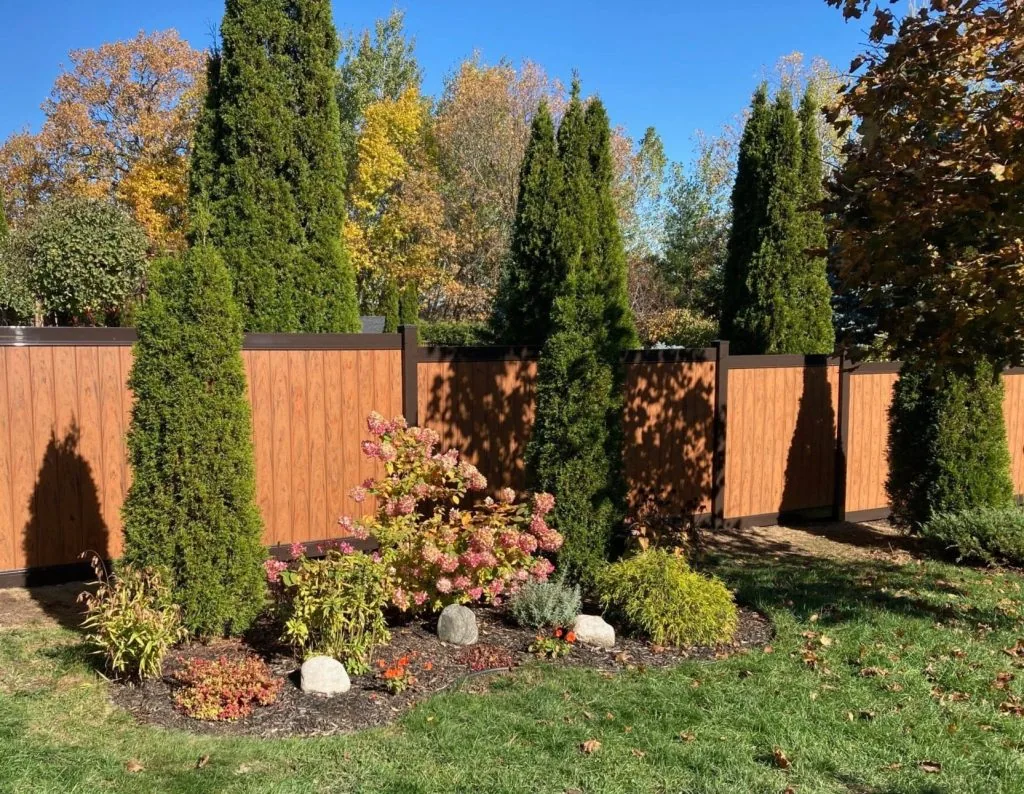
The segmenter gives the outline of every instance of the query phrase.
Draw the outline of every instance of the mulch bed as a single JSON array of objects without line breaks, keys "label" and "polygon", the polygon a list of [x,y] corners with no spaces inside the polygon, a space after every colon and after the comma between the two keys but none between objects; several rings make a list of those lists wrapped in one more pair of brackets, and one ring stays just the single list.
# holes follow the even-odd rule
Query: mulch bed
[{"label": "mulch bed", "polygon": [[[439,642],[434,623],[415,620],[392,628],[392,642],[376,651],[375,658],[388,660],[407,653],[413,656],[410,666],[418,683],[404,693],[391,695],[373,675],[353,676],[351,691],[333,698],[303,693],[298,686],[298,662],[270,639],[270,628],[253,633],[248,643],[236,640],[187,645],[174,650],[165,660],[165,677],[138,685],[112,684],[111,699],[144,723],[214,735],[244,735],[264,737],[324,736],[392,723],[412,706],[439,692],[482,681],[503,671],[475,672],[457,658],[464,649]],[[173,705],[174,673],[190,657],[237,656],[254,652],[264,657],[274,674],[286,679],[276,703],[266,707],[257,707],[253,715],[234,722],[204,722],[184,716]],[[768,620],[758,613],[741,608],[738,629],[733,643],[720,647],[660,648],[642,640],[618,636],[616,648],[607,650],[576,645],[568,656],[540,663],[613,672],[624,670],[668,667],[688,659],[711,661],[767,644],[774,633]],[[513,653],[517,665],[536,660],[527,650],[537,633],[511,624],[497,611],[478,608],[479,644],[498,646]]]}]

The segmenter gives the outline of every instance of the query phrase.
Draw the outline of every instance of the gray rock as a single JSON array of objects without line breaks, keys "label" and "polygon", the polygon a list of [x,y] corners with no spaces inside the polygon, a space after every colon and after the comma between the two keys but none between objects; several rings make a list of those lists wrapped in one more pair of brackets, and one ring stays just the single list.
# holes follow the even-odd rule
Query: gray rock
[{"label": "gray rock", "polygon": [[438,620],[438,636],[441,641],[456,645],[470,645],[476,643],[478,638],[478,629],[475,615],[472,610],[463,605],[453,604],[444,608]]},{"label": "gray rock", "polygon": [[322,656],[316,656],[308,659],[302,664],[300,674],[302,692],[332,695],[347,692],[351,686],[350,678],[342,663],[332,657]]},{"label": "gray rock", "polygon": [[588,645],[605,648],[612,648],[615,644],[615,633],[614,628],[599,616],[580,614],[575,619],[573,628],[578,642]]}]

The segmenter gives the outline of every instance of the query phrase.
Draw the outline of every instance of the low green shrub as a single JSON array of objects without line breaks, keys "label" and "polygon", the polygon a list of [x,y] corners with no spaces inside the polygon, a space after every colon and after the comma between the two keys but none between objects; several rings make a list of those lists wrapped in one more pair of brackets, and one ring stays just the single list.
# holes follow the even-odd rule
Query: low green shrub
[{"label": "low green shrub", "polygon": [[596,584],[604,608],[636,630],[643,632],[656,644],[682,646],[694,644],[716,644],[731,641],[738,623],[737,610],[730,591],[716,578],[703,576],[691,570],[683,557],[656,547],[608,565],[599,572]]},{"label": "low green shrub", "polygon": [[160,675],[164,658],[169,649],[188,635],[182,625],[179,607],[173,604],[169,588],[158,571],[124,566],[114,576],[108,575],[99,557],[94,557],[92,563],[97,579],[94,591],[83,592],[79,599],[86,607],[86,616],[83,622],[87,642],[104,660],[106,668],[116,676],[139,679],[151,678]]},{"label": "low green shrub", "polygon": [[369,671],[374,649],[391,639],[383,613],[393,591],[390,562],[375,555],[362,554],[343,544],[341,548],[328,549],[323,559],[310,559],[301,554],[285,570],[267,566],[268,578],[280,578],[284,615],[284,640],[292,644],[303,658],[315,655],[328,655],[341,660],[351,674],[360,674]]},{"label": "low green shrub", "polygon": [[557,627],[571,626],[581,607],[581,595],[579,585],[570,587],[562,578],[554,581],[530,581],[525,583],[520,590],[511,597],[509,604],[509,612],[519,625],[530,628]]},{"label": "low green shrub", "polygon": [[256,706],[265,706],[274,703],[283,685],[283,680],[272,675],[266,663],[254,656],[232,659],[222,656],[216,659],[192,658],[174,677],[181,686],[175,696],[175,703],[182,712],[195,719],[217,721],[232,721],[250,715]]},{"label": "low green shrub", "polygon": [[1015,565],[1024,564],[1024,511],[1017,507],[1001,508],[986,507],[956,512],[937,513],[921,527],[921,535],[957,553],[960,560],[974,560],[989,563],[1005,562]]}]

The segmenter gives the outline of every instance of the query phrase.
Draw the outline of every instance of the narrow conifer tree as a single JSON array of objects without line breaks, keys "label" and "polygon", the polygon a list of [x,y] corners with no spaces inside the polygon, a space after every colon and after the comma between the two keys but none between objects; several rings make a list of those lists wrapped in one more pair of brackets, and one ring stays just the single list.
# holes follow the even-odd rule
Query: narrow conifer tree
[{"label": "narrow conifer tree", "polygon": [[399,325],[404,326],[417,325],[419,316],[419,291],[415,282],[411,281],[401,290],[399,301]]},{"label": "narrow conifer tree", "polygon": [[561,261],[555,248],[562,187],[562,167],[558,157],[553,120],[546,102],[541,101],[533,120],[531,133],[520,172],[520,185],[511,244],[510,258],[505,267],[495,300],[491,323],[495,339],[512,344],[541,345],[548,336],[551,311],[555,292],[562,280]]},{"label": "narrow conifer tree", "polygon": [[151,270],[149,295],[138,311],[138,336],[129,383],[135,398],[127,444],[134,477],[123,510],[125,563],[163,568],[169,575],[174,599],[182,608],[185,625],[198,635],[211,636],[244,631],[263,608],[265,590],[261,520],[254,498],[254,473],[250,416],[241,351],[243,333],[240,312],[233,298],[230,277],[218,255],[209,246],[198,246],[179,257],[158,261]]},{"label": "narrow conifer tree", "polygon": [[770,162],[769,133],[772,122],[772,113],[766,87],[763,83],[754,94],[748,119],[745,125],[739,148],[736,177],[731,195],[732,221],[723,278],[721,330],[723,337],[731,341],[734,349],[741,352],[750,347],[747,339],[742,337],[736,323],[737,317],[749,303],[748,274],[751,262],[760,245],[760,233],[766,213]]},{"label": "narrow conifer tree", "polygon": [[0,242],[4,241],[8,237],[9,231],[9,227],[6,215],[4,192],[0,187]]},{"label": "narrow conifer tree", "polygon": [[221,49],[211,60],[207,98],[199,120],[192,157],[190,182],[194,241],[207,240],[220,251],[230,271],[246,331],[359,331],[354,274],[341,243],[344,177],[334,67],[339,47],[328,0],[297,0],[289,5],[271,0],[227,0],[221,31]]},{"label": "narrow conifer tree", "polygon": [[827,262],[822,253],[827,245],[824,216],[822,210],[824,170],[821,155],[821,145],[817,127],[819,111],[809,88],[802,98],[799,111],[801,158],[800,166],[801,196],[801,223],[803,231],[799,278],[804,312],[800,315],[804,325],[801,349],[793,352],[831,354],[835,347],[835,335],[831,307],[832,292],[827,275]]},{"label": "narrow conifer tree", "polygon": [[609,287],[616,277],[607,272],[606,244],[615,234],[601,226],[601,202],[596,186],[593,153],[601,147],[592,143],[592,128],[580,97],[578,84],[574,84],[572,98],[556,136],[563,184],[553,242],[558,272],[563,273],[552,305],[549,335],[543,346],[538,372],[536,421],[527,452],[528,469],[535,485],[556,495],[554,522],[566,539],[558,563],[572,577],[589,584],[612,551],[616,527],[621,521],[621,477],[617,476],[621,449],[609,418],[619,404],[617,362],[610,362]]}]

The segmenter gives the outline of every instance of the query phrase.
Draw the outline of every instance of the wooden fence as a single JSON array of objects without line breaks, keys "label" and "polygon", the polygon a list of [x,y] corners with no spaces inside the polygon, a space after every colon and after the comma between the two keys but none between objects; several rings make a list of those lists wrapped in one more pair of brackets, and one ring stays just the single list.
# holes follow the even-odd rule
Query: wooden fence
[{"label": "wooden fence", "polygon": [[[892,364],[848,365],[834,358],[793,356],[731,356],[725,342],[704,350],[634,351],[626,359],[624,467],[633,509],[650,499],[668,511],[736,525],[765,524],[796,515],[861,521],[886,515],[887,414],[898,367]],[[538,355],[530,349],[416,347],[415,328],[396,335],[247,335],[243,351],[252,413],[258,503],[264,520],[266,544],[280,548],[296,542],[311,544],[338,536],[337,517],[370,509],[347,498],[350,489],[378,471],[359,451],[369,411],[398,415],[438,430],[446,444],[459,448],[488,478],[492,486],[525,487],[524,454],[533,419]],[[121,549],[120,510],[131,479],[124,443],[133,399],[127,385],[135,333],[129,329],[0,329],[0,584],[39,582],[81,573],[77,555],[87,548],[113,558]],[[1005,414],[1017,492],[1024,493],[1024,373],[1015,369],[1006,376]]]}]

